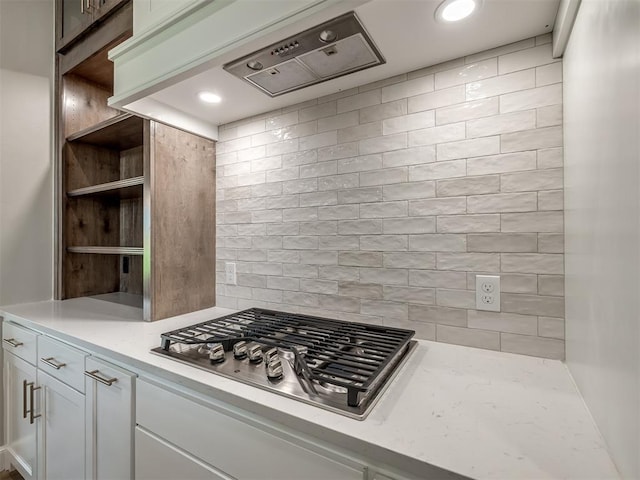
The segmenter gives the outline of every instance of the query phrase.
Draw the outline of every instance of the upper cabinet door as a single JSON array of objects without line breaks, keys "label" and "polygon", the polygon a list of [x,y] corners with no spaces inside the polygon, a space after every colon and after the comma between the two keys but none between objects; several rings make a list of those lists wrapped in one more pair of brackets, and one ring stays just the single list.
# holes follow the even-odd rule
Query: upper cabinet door
[{"label": "upper cabinet door", "polygon": [[59,50],[89,27],[93,21],[92,5],[91,4],[92,0],[56,0],[56,50]]},{"label": "upper cabinet door", "polygon": [[125,3],[128,0],[92,0],[94,4],[94,16],[93,20],[96,22],[119,6]]},{"label": "upper cabinet door", "polygon": [[118,7],[130,0],[56,0],[56,50],[60,51],[83,33],[96,22],[102,19]]}]

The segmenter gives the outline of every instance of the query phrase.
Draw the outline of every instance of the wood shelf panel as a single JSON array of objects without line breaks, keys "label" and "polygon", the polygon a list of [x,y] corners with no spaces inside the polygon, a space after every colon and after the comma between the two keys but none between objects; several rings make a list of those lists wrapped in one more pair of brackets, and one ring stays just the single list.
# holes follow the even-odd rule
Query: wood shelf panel
[{"label": "wood shelf panel", "polygon": [[144,182],[144,176],[125,179],[72,190],[66,193],[70,197],[75,197],[95,195],[103,195],[116,196],[120,198],[133,198],[142,196],[142,186]]},{"label": "wood shelf panel", "polygon": [[143,144],[143,119],[139,117],[129,114],[122,114],[104,121],[67,137],[67,142],[80,142],[120,150],[126,150]]},{"label": "wood shelf panel", "polygon": [[143,255],[144,247],[126,247],[120,246],[114,247],[92,246],[71,246],[66,248],[69,253],[96,254],[119,255]]}]

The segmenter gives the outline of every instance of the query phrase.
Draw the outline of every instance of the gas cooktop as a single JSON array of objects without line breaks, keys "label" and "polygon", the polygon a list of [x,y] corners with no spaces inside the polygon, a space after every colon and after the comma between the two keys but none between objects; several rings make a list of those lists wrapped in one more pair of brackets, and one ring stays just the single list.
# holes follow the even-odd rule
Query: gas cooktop
[{"label": "gas cooktop", "polygon": [[255,308],[246,310],[162,334],[161,347],[152,349],[154,353],[236,380],[358,419],[364,418],[416,345],[412,339],[414,331]]}]

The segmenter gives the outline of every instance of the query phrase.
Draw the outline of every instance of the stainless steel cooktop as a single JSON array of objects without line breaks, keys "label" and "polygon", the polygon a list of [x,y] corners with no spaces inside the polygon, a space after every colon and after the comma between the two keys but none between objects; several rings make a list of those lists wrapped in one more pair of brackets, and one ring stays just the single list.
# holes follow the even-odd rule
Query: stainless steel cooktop
[{"label": "stainless steel cooktop", "polygon": [[245,383],[358,419],[364,418],[413,350],[417,342],[412,341],[413,331],[261,309],[253,308],[230,315],[162,334],[162,345],[151,352]]}]

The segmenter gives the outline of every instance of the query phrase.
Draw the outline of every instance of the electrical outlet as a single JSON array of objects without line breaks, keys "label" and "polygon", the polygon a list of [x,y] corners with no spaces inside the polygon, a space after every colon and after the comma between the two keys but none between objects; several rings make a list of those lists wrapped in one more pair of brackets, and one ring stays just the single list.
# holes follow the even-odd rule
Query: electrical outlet
[{"label": "electrical outlet", "polygon": [[236,271],[236,264],[232,262],[228,262],[226,263],[225,264],[225,282],[226,284],[235,285],[237,284]]},{"label": "electrical outlet", "polygon": [[481,310],[500,312],[500,276],[478,275],[476,277],[476,309]]}]

